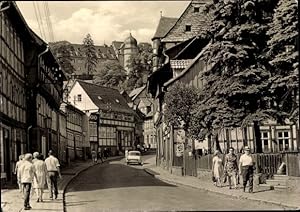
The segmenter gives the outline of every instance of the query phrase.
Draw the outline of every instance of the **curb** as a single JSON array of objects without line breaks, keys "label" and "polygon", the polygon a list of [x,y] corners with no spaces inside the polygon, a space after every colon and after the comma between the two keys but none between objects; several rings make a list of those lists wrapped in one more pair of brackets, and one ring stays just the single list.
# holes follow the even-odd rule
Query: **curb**
[{"label": "curb", "polygon": [[102,165],[107,162],[114,161],[114,160],[118,160],[124,157],[125,156],[119,156],[121,157],[117,157],[112,159],[108,159],[103,162],[103,163],[99,163],[93,164],[90,166],[86,167],[81,170],[80,170],[67,182],[62,190],[63,190],[63,212],[66,212],[67,211],[66,208],[65,196],[66,190],[67,188],[76,177],[83,172],[93,167],[98,165]]},{"label": "curb", "polygon": [[195,186],[177,182],[170,180],[165,179],[159,176],[154,174],[150,171],[146,169],[143,170],[155,178],[156,178],[166,183],[178,186],[182,186],[199,189],[221,195],[230,196],[238,199],[242,199],[256,201],[264,203],[276,205],[276,206],[287,207],[293,209],[299,210],[300,208],[299,206],[291,205],[270,201],[263,200],[251,197],[247,197],[240,195],[232,194],[228,194],[220,191],[216,191],[201,187],[202,188]]}]

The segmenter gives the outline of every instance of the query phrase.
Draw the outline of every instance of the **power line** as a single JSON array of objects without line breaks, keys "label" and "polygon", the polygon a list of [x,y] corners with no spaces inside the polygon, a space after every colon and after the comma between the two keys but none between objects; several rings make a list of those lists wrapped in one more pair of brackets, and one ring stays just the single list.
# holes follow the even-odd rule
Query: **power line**
[{"label": "power line", "polygon": [[37,2],[37,9],[39,18],[42,24],[41,23],[41,27],[44,37],[45,40],[46,38],[46,34],[45,34],[43,21],[40,10],[39,4]]},{"label": "power line", "polygon": [[51,13],[50,12],[49,6],[47,1],[46,4],[46,6],[47,14],[49,22],[51,33],[52,37],[52,41],[54,41],[54,36],[52,24],[50,17]]},{"label": "power line", "polygon": [[44,38],[41,28],[41,25],[38,17],[37,10],[34,0],[33,3],[35,14],[37,20],[40,33],[41,37]]},{"label": "power line", "polygon": [[48,31],[49,36],[49,40],[52,41],[53,41],[53,37],[52,36],[50,27],[48,14],[46,6],[46,2],[44,0],[42,3],[44,7],[44,11],[46,23]]}]

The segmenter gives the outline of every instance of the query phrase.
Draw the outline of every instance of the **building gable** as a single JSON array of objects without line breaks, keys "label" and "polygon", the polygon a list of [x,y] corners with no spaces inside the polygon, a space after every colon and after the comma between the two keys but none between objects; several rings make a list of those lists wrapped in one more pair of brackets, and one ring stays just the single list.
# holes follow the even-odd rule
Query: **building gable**
[{"label": "building gable", "polygon": [[210,2],[210,0],[193,0],[188,6],[181,16],[170,30],[162,40],[162,42],[178,42],[187,40],[198,34],[201,30],[206,28],[207,24],[207,17],[204,13],[203,10],[205,6],[206,3]]},{"label": "building gable", "polygon": [[74,85],[71,89],[69,94],[68,99],[69,102],[80,110],[82,111],[86,111],[93,112],[98,111],[98,107],[96,105],[89,96],[79,83],[77,80]]}]

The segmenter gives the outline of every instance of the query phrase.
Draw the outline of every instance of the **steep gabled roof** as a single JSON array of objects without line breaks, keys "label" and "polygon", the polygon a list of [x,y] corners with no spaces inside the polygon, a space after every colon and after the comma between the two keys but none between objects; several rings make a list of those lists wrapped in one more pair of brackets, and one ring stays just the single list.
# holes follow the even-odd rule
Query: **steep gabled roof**
[{"label": "steep gabled roof", "polygon": [[140,87],[133,90],[131,92],[129,95],[129,97],[133,100],[146,88],[146,84],[145,86]]},{"label": "steep gabled roof", "polygon": [[77,80],[78,82],[85,91],[90,98],[99,109],[106,110],[110,109],[113,111],[133,114],[134,112],[128,105],[125,99],[119,92],[117,89],[110,88],[97,85],[89,83],[79,80]]},{"label": "steep gabled roof", "polygon": [[[207,27],[208,17],[203,11],[205,4],[210,2],[212,0],[192,0],[180,17],[178,18],[176,22],[170,29],[166,34],[162,40],[162,42],[175,42],[184,41],[189,39],[199,34],[199,32]],[[185,25],[191,25],[192,27],[191,31],[187,32],[185,32]],[[199,12],[195,13],[193,10],[194,6],[200,8]]]},{"label": "steep gabled roof", "polygon": [[154,35],[152,39],[152,40],[156,38],[161,38],[165,37],[165,36],[174,25],[178,19],[178,18],[171,17],[167,17],[161,16],[158,26]]}]

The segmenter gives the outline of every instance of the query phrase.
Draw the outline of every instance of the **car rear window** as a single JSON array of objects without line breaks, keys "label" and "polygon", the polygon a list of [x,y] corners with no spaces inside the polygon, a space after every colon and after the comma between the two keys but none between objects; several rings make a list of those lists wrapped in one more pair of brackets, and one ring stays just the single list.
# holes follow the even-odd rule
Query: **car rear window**
[{"label": "car rear window", "polygon": [[135,156],[139,156],[141,154],[138,152],[129,152],[129,155]]}]

